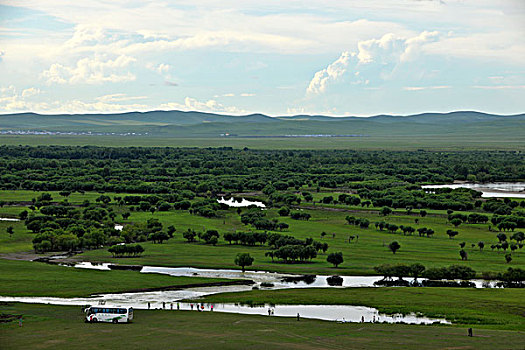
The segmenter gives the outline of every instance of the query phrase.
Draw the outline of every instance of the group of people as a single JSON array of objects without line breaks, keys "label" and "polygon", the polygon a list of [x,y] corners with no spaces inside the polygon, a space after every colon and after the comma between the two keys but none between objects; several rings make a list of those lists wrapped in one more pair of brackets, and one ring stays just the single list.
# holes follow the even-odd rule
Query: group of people
[{"label": "group of people", "polygon": [[[194,306],[195,307],[197,311],[203,311],[205,310],[205,306],[204,303],[197,303],[195,304],[191,303],[190,305],[190,309],[193,310],[194,310]],[[170,303],[170,309],[173,310],[174,310],[174,302]],[[166,302],[162,302],[162,309],[166,309]],[[179,310],[180,310],[180,303],[177,302],[176,305],[176,309]],[[210,311],[213,311],[214,309],[214,305],[212,304],[208,307],[210,307]],[[151,303],[149,302],[147,303],[148,309],[151,309]]]},{"label": "group of people", "polygon": [[[197,303],[195,306],[196,306],[197,311],[204,311],[205,307],[205,306],[202,302],[201,304]],[[214,307],[212,303],[210,306],[210,311],[213,311]],[[192,302],[190,305],[191,311],[192,309],[193,311],[194,305]]]},{"label": "group of people", "polygon": [[[376,322],[376,317],[377,316],[373,315],[373,318],[371,322],[374,323]],[[361,318],[361,323],[364,323],[365,321],[365,319],[363,315]],[[378,315],[377,320],[378,323],[380,320]],[[344,318],[343,319],[344,321]]]}]

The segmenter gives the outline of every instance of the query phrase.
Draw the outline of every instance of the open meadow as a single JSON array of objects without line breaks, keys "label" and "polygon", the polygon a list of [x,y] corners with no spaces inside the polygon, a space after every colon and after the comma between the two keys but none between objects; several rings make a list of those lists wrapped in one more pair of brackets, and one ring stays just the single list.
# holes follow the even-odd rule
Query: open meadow
[{"label": "open meadow", "polygon": [[427,326],[347,323],[341,324],[330,322],[304,319],[298,322],[293,318],[239,315],[205,312],[146,310],[136,310],[134,322],[127,324],[87,324],[82,321],[82,314],[78,307],[20,304],[1,304],[0,311],[3,315],[24,315],[22,328],[16,321],[0,324],[0,336],[3,346],[9,349],[66,349],[80,346],[86,349],[98,349],[102,347],[118,349],[169,348],[185,349],[204,348],[239,349],[280,349],[284,348],[305,349],[438,349],[454,347],[469,349],[522,349],[525,341],[525,333],[515,331],[475,329],[474,337],[467,337],[466,329],[442,326]]}]

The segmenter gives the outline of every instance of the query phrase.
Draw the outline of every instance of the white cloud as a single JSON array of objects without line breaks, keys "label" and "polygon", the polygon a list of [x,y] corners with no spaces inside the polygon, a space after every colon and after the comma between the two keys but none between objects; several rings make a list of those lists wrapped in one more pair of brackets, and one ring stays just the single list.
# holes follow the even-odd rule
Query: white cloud
[{"label": "white cloud", "polygon": [[196,99],[190,97],[186,97],[183,104],[172,102],[161,104],[159,108],[169,110],[177,109],[175,110],[191,111],[214,112],[236,114],[243,114],[247,112],[242,109],[232,106],[226,106],[212,99],[203,102]]},{"label": "white cloud", "polygon": [[82,84],[99,84],[107,82],[120,82],[133,81],[137,77],[128,71],[124,72],[123,69],[127,68],[131,63],[137,60],[132,57],[123,55],[119,56],[112,60],[100,55],[96,55],[93,57],[88,57],[78,60],[74,66],[67,66],[57,63],[53,64],[46,70],[41,73],[41,77],[49,84]]},{"label": "white cloud", "polygon": [[31,88],[25,89],[22,92],[22,97],[25,98],[36,95],[40,94],[40,89],[32,87]]},{"label": "white cloud", "polygon": [[256,95],[257,94],[251,93],[241,93],[240,96],[243,97],[252,97]]},{"label": "white cloud", "polygon": [[161,63],[157,65],[152,63],[149,63],[145,66],[150,70],[151,70],[160,74],[168,73],[172,68],[172,66],[168,64],[162,63]]},{"label": "white cloud", "polygon": [[45,112],[60,113],[75,113],[98,112],[102,113],[115,112],[144,111],[150,110],[151,106],[144,104],[139,104],[135,103],[129,104],[121,104],[109,102],[109,103],[101,101],[88,102],[75,99],[64,102],[55,101]]},{"label": "white cloud", "polygon": [[410,91],[433,90],[440,89],[447,89],[451,88],[451,86],[445,85],[439,85],[437,86],[415,86],[403,87],[403,90]]},{"label": "white cloud", "polygon": [[346,72],[350,59],[351,55],[348,51],[344,51],[338,59],[320,71],[316,72],[307,89],[307,93],[316,94],[323,93],[326,91],[327,85],[333,82],[338,80]]},{"label": "white cloud", "polygon": [[374,62],[382,63],[401,62],[407,62],[415,59],[420,53],[422,45],[429,42],[436,41],[440,35],[437,31],[430,32],[425,31],[416,36],[408,38],[399,37],[392,33],[386,34],[379,39],[372,39],[358,42],[358,51],[357,55],[359,63],[366,64]]},{"label": "white cloud", "polygon": [[475,86],[472,87],[478,89],[498,90],[517,89],[525,89],[525,85],[477,85]]},{"label": "white cloud", "polygon": [[146,96],[128,96],[127,94],[121,93],[118,93],[114,94],[110,94],[97,97],[96,100],[102,102],[117,102],[135,100],[140,100],[149,98]]},{"label": "white cloud", "polygon": [[137,110],[147,111],[152,107],[145,104],[132,103],[122,104],[118,102],[142,99],[146,99],[146,96],[128,96],[125,94],[111,94],[98,97],[93,101],[84,101],[77,99],[62,101],[55,100],[53,101],[37,101],[32,98],[40,94],[40,90],[33,87],[25,89],[20,93],[12,84],[11,86],[0,88],[0,112],[8,113],[21,112],[26,112],[28,111],[42,113],[75,113],[98,112],[104,113],[111,112],[138,111]]},{"label": "white cloud", "polygon": [[48,104],[40,103],[28,100],[31,97],[39,94],[40,90],[33,87],[25,89],[20,94],[14,85],[9,86],[0,88],[0,111],[5,112],[15,112],[32,111]]},{"label": "white cloud", "polygon": [[[353,67],[350,69],[353,76],[352,84],[369,85],[370,79],[360,70],[366,67],[369,75],[372,72],[377,74],[383,79],[388,79],[396,68],[398,64],[409,62],[415,60],[419,55],[424,44],[436,40],[439,36],[439,32],[429,32],[425,31],[417,35],[409,38],[399,37],[392,33],[385,34],[381,38],[377,39],[364,40],[357,43],[357,52],[353,52],[347,51],[343,52],[339,58],[324,69],[315,73],[307,88],[307,93],[312,94],[320,94],[326,92],[328,86],[342,79],[349,69],[350,63],[354,63]],[[352,60],[355,56],[356,60]]]}]

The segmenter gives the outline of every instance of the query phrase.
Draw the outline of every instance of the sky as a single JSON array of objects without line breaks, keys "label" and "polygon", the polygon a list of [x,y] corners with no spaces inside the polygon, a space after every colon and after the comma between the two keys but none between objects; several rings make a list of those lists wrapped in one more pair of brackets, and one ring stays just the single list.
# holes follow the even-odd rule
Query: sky
[{"label": "sky", "polygon": [[408,115],[423,112],[447,112],[457,110],[472,110],[500,114],[525,113],[525,1],[521,0],[269,0],[190,0],[108,0],[0,0],[0,113],[31,112],[45,113],[108,113],[156,110],[191,110],[238,115],[256,113],[271,115],[320,114],[338,116],[368,116],[380,114]]}]

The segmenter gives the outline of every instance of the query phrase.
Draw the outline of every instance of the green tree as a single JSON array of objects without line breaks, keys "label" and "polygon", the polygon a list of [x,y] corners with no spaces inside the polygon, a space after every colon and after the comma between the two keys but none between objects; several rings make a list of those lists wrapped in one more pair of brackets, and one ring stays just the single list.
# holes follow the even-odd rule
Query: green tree
[{"label": "green tree", "polygon": [[458,218],[454,218],[456,219],[453,219],[449,222],[456,227],[458,227],[460,224],[461,226],[462,220]]},{"label": "green tree", "polygon": [[249,255],[251,254],[247,253],[238,253],[234,261],[235,264],[241,267],[243,273],[245,272],[245,268],[246,266],[250,266],[253,264],[254,258]]},{"label": "green tree", "polygon": [[482,241],[478,242],[477,244],[480,250],[480,252],[484,250],[483,249],[485,245],[486,244]]},{"label": "green tree", "polygon": [[389,248],[393,253],[394,254],[399,250],[401,246],[400,245],[397,241],[394,241],[390,243],[388,247],[389,247]]},{"label": "green tree", "polygon": [[386,207],[382,207],[381,211],[380,209],[380,214],[384,216],[386,216],[392,213],[392,209],[388,207],[384,206]]},{"label": "green tree", "polygon": [[279,209],[278,214],[281,216],[288,216],[290,213],[290,209],[288,207],[284,206]]},{"label": "green tree", "polygon": [[451,239],[459,234],[459,232],[457,231],[451,230],[447,230],[446,234],[448,235],[450,239]]},{"label": "green tree", "polygon": [[343,263],[343,261],[344,261],[342,252],[333,252],[335,253],[330,253],[327,257],[327,262],[328,262],[334,265],[335,268],[339,267],[337,266]]},{"label": "green tree", "polygon": [[425,270],[425,266],[419,263],[416,263],[409,266],[410,272],[410,274],[414,277],[414,281],[415,280],[423,274]]}]

